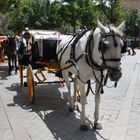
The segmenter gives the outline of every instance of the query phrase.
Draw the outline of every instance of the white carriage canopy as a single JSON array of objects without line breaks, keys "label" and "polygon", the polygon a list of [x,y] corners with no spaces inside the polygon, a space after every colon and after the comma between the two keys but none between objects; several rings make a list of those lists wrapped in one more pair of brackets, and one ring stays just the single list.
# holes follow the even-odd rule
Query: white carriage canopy
[{"label": "white carriage canopy", "polygon": [[[28,33],[30,33],[30,39],[28,41],[29,43],[28,44],[33,41],[32,39],[34,39],[35,43],[36,41],[38,46],[39,55],[41,59],[42,60],[46,60],[48,61],[52,59],[56,60],[57,59],[56,52],[56,48],[57,46],[60,42],[63,37],[63,36],[60,32],[56,31],[46,30],[28,30]],[[21,34],[25,34],[27,32],[25,31]]]}]

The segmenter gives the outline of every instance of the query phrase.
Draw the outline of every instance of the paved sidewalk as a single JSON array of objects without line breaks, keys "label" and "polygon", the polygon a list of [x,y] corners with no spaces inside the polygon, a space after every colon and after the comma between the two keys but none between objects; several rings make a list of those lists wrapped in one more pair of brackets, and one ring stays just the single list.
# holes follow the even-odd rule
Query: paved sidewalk
[{"label": "paved sidewalk", "polygon": [[[93,122],[94,104],[94,96],[90,93],[88,97],[88,103],[86,106],[86,112],[87,120],[91,127],[89,131],[84,132],[79,129],[79,122],[80,124],[79,116],[80,114],[76,111],[70,114],[67,110],[66,98],[67,96],[67,88],[60,84],[53,84],[38,85],[35,89],[36,93],[35,98],[36,100],[34,105],[30,104],[27,99],[27,87],[20,87],[19,75],[15,75],[14,73],[10,76],[7,75],[7,63],[0,63],[0,139],[3,140],[140,140],[140,75],[140,50],[136,50],[136,55],[134,56],[126,55],[122,57],[122,69],[123,75],[116,88],[104,88],[104,93],[102,96],[100,110],[100,117],[103,129],[99,131],[95,131],[92,127]],[[48,74],[49,78],[55,79],[52,74]],[[112,83],[108,82],[108,87],[112,87]]]}]

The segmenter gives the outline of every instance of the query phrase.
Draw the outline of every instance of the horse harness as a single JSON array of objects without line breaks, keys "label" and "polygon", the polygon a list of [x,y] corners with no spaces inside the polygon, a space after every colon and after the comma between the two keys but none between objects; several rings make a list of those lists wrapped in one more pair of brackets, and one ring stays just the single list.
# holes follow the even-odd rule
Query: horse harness
[{"label": "horse harness", "polygon": [[[92,55],[91,51],[92,52],[94,48],[91,46],[94,46],[93,35],[93,30],[91,31],[87,41],[86,48],[86,54],[89,54],[87,55],[86,56],[86,60],[89,65],[93,68],[97,70],[103,70],[109,68],[110,68],[110,67],[106,65],[106,62],[110,61],[115,62],[117,62],[121,60],[121,58],[112,58],[108,59],[104,57],[104,53],[105,53],[107,47],[105,43],[104,44],[103,39],[106,39],[106,37],[111,36],[113,38],[114,46],[117,47],[118,45],[117,40],[116,42],[115,36],[119,36],[120,37],[117,33],[116,35],[115,32],[110,29],[110,32],[108,33],[101,33],[101,39],[99,43],[99,47],[98,49],[101,53],[102,57],[102,61],[103,61],[102,65],[98,65],[93,59]],[[90,44],[93,43],[93,45]]]},{"label": "horse harness", "polygon": [[[117,71],[118,71],[118,69],[110,67],[106,65],[106,62],[110,61],[111,62],[120,62],[121,58],[112,58],[108,59],[104,57],[104,53],[105,53],[107,47],[105,43],[104,44],[103,39],[106,39],[106,37],[111,36],[113,38],[114,46],[117,47],[118,45],[117,40],[116,42],[115,36],[117,36],[121,38],[122,37],[117,34],[115,34],[115,32],[109,28],[110,30],[110,32],[108,33],[101,33],[101,38],[99,42],[99,47],[98,49],[101,53],[102,63],[103,61],[102,65],[98,65],[94,60],[92,56],[92,53],[94,48],[92,46],[94,46],[93,35],[93,30],[91,31],[87,41],[86,48],[86,60],[89,66],[92,67],[94,76],[97,82],[100,84],[101,92],[101,93],[105,92],[103,90],[103,86],[105,86],[107,82],[108,76],[108,72],[105,77],[106,78],[104,78],[103,71],[106,69],[111,69]],[[101,82],[100,82],[95,74],[94,70],[99,70],[101,73]],[[117,80],[114,84],[115,88],[117,85]],[[104,80],[104,84],[102,84],[103,80],[103,78],[106,80]],[[93,90],[92,93],[94,93]],[[91,44],[92,42],[92,45]]]},{"label": "horse harness", "polygon": [[[102,33],[101,35],[101,39],[99,43],[99,47],[98,49],[101,53],[102,57],[102,61],[103,61],[102,65],[98,65],[94,60],[91,53],[93,50],[95,48],[91,46],[94,46],[93,35],[94,30],[92,29],[88,37],[86,45],[86,49],[85,53],[81,54],[77,59],[75,56],[76,43],[83,37],[88,30],[85,31],[80,34],[79,33],[76,37],[72,38],[63,51],[60,57],[61,58],[63,53],[64,53],[67,48],[72,41],[71,48],[70,58],[66,63],[67,65],[67,63],[71,64],[63,68],[61,68],[57,71],[61,71],[69,68],[73,66],[75,66],[77,70],[77,74],[79,79],[84,83],[86,83],[80,78],[79,73],[79,69],[76,63],[77,62],[84,56],[85,56],[86,61],[89,66],[92,67],[94,76],[96,80],[100,85],[101,89],[101,93],[103,93],[103,86],[106,85],[107,79],[108,79],[108,75],[106,75],[104,84],[102,84],[104,76],[103,75],[103,71],[106,69],[112,69],[117,70],[114,68],[112,68],[106,65],[106,62],[109,61],[113,62],[117,62],[121,60],[121,58],[112,58],[108,59],[104,58],[104,54],[106,46],[106,45],[103,41],[103,39],[106,39],[106,37],[111,36],[113,38],[114,46],[117,47],[118,45],[117,40],[116,42],[115,36],[119,36],[120,37],[117,33],[116,35],[114,31],[110,29],[110,32],[108,33]],[[99,70],[101,73],[101,81],[99,81],[95,74],[94,70]],[[59,62],[61,61],[60,59]],[[60,51],[59,52],[60,54]],[[116,86],[116,83],[115,84]]]},{"label": "horse harness", "polygon": [[[77,34],[72,37],[68,42],[67,41],[65,45],[64,43],[64,46],[58,51],[57,56],[60,52],[61,54],[61,55],[59,59],[58,60],[58,67],[57,65],[58,69],[56,73],[56,76],[60,77],[62,76],[61,72],[66,69],[71,68],[69,67],[75,66],[78,72],[79,70],[79,69],[76,63],[77,62],[81,59],[83,55],[84,55],[86,54],[82,54],[77,58],[75,58],[75,50],[76,44],[80,39],[80,38],[84,37],[82,36],[86,34],[85,33],[89,30],[84,30],[81,34]],[[69,64],[69,65],[65,67],[61,68],[60,64],[62,56],[67,49],[70,44],[71,46],[70,58],[71,59],[67,60],[66,64],[70,63]],[[72,45],[71,43],[72,41]]]}]

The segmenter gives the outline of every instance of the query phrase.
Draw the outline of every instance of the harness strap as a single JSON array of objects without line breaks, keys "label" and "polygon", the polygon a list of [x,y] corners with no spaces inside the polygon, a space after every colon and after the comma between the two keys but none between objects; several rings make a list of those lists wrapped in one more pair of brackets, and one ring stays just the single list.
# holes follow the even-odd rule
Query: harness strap
[{"label": "harness strap", "polygon": [[116,62],[121,60],[121,58],[117,58],[107,59],[104,58],[105,61],[111,61],[115,62],[116,60]]},{"label": "harness strap", "polygon": [[[94,30],[91,30],[90,34],[89,34],[86,46],[86,53],[89,55],[86,55],[86,61],[88,65],[94,69],[99,70],[105,69],[105,67],[97,64],[94,60],[92,55],[93,47],[94,47],[93,34]],[[93,43],[92,45],[91,47],[91,43]]]},{"label": "harness strap", "polygon": [[71,45],[71,48],[70,59],[74,59],[75,61],[75,48],[76,44],[80,39],[80,38],[84,37],[82,36],[89,30],[85,30],[81,33],[76,35],[75,39],[74,40]]},{"label": "harness strap", "polygon": [[71,41],[69,41],[65,44],[64,45],[59,51],[57,54],[57,57],[59,53],[62,52],[60,58],[58,60],[58,64],[60,64],[60,62],[64,53],[68,47],[70,43],[71,43],[74,38],[73,36],[70,40]]},{"label": "harness strap", "polygon": [[[76,60],[72,59],[70,59],[65,63],[68,64],[69,62],[69,65],[62,68],[61,68],[60,64],[56,72],[56,76],[60,77],[58,76],[60,76],[62,71],[67,69],[73,66],[75,66],[76,69],[79,75],[79,69],[76,63],[77,62],[84,56],[82,55],[87,55],[84,53],[80,55]],[[79,76],[78,75],[78,77],[79,77]]]}]

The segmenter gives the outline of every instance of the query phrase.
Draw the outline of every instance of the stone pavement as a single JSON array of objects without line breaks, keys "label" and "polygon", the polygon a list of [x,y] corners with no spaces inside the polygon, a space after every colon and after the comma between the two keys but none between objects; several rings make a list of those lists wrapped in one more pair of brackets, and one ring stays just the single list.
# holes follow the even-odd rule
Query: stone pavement
[{"label": "stone pavement", "polygon": [[[30,104],[27,99],[27,87],[20,87],[19,75],[15,75],[13,72],[11,76],[7,76],[7,63],[0,63],[0,139],[3,140],[140,140],[140,85],[140,50],[136,50],[137,55],[133,56],[127,55],[127,54],[122,57],[122,69],[123,75],[118,84],[117,88],[111,88],[112,84],[110,81],[106,84],[109,86],[104,88],[104,93],[101,98],[100,115],[101,122],[103,126],[103,129],[99,131],[95,131],[92,126],[93,122],[94,104],[94,96],[91,92],[87,98],[88,103],[86,106],[86,111],[87,121],[90,125],[90,130],[85,132],[81,131],[79,128],[79,112],[76,111],[70,114],[67,110],[67,89],[61,84],[45,84],[36,86],[35,91],[35,104]],[[48,79],[57,79],[51,74],[47,74]]]}]

